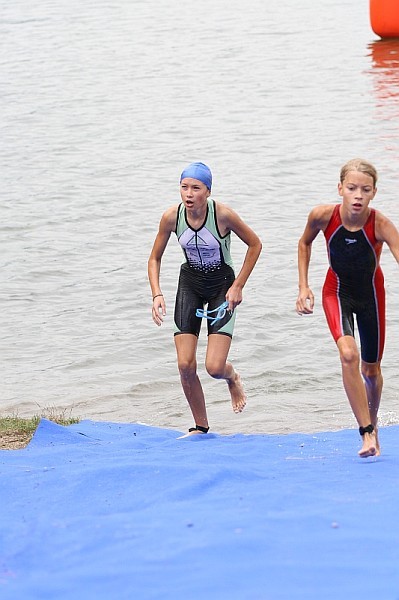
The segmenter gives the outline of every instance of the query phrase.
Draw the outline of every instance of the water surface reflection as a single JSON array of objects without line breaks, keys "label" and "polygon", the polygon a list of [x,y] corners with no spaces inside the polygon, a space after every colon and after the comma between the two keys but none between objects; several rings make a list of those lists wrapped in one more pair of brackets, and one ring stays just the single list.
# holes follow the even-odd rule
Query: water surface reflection
[{"label": "water surface reflection", "polygon": [[399,46],[399,39],[391,40],[378,40],[371,43],[368,47],[371,60],[371,68],[369,72],[372,78],[374,92],[376,101],[375,105],[376,109],[376,117],[382,126],[380,132],[386,150],[394,151],[396,157],[399,157]]}]

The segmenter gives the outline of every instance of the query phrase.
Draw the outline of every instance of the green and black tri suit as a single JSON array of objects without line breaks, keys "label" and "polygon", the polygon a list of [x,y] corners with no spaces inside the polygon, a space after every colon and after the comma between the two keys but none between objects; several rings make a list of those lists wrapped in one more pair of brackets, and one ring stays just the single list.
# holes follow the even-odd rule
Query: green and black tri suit
[{"label": "green and black tri suit", "polygon": [[[219,233],[216,211],[216,204],[214,200],[208,199],[206,216],[204,222],[199,229],[192,228],[187,221],[185,208],[182,202],[178,208],[176,226],[176,234],[185,256],[185,261],[181,266],[174,313],[175,325],[175,335],[186,333],[195,334],[198,338],[201,326],[201,318],[196,316],[196,308],[203,308],[207,304],[208,311],[218,308],[225,300],[226,293],[234,281],[235,277],[230,251],[231,237],[230,232],[223,236]],[[211,320],[207,320],[208,334],[217,333],[232,337],[235,319],[235,312],[226,311],[226,315],[211,326]]]}]

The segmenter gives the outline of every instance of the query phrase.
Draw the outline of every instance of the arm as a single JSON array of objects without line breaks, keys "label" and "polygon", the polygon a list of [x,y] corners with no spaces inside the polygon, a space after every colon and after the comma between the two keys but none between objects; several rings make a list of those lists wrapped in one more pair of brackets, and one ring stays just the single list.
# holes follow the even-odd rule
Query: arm
[{"label": "arm", "polygon": [[386,217],[378,211],[376,211],[376,215],[375,230],[376,236],[379,241],[387,243],[390,250],[396,261],[399,263],[399,233],[397,229],[393,223]]},{"label": "arm", "polygon": [[241,269],[237,275],[234,282],[226,294],[226,299],[229,303],[229,310],[234,310],[234,308],[242,302],[242,290],[246,283],[259,257],[262,248],[262,244],[260,239],[257,235],[239,216],[234,210],[218,202],[218,224],[223,236],[231,230],[248,246]]},{"label": "arm", "polygon": [[312,243],[319,233],[327,224],[331,214],[330,208],[326,216],[326,206],[317,206],[309,213],[307,224],[298,244],[298,273],[299,279],[298,281],[299,291],[296,303],[296,310],[299,315],[313,313],[314,303],[314,295],[308,284],[308,274],[311,255]]},{"label": "arm", "polygon": [[153,301],[152,310],[152,317],[155,323],[159,326],[163,323],[163,318],[166,314],[166,304],[160,286],[160,278],[161,260],[168,242],[171,234],[174,229],[176,222],[176,207],[173,207],[165,212],[161,219],[158,232],[154,242],[153,247],[148,262],[148,276],[152,294]]}]

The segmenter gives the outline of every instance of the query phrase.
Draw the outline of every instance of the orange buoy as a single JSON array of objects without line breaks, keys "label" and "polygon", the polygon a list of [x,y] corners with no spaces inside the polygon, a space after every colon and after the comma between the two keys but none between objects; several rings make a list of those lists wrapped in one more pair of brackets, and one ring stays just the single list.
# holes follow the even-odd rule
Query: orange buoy
[{"label": "orange buoy", "polygon": [[370,16],[371,26],[374,32],[382,38],[399,38],[399,0],[370,0]]}]

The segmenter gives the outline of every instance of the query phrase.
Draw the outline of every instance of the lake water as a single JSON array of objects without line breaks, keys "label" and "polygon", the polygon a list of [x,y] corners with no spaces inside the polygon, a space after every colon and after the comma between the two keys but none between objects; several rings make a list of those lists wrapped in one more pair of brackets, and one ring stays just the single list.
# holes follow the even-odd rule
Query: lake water
[{"label": "lake water", "polygon": [[[322,235],[314,243],[310,280],[317,302],[314,316],[300,318],[294,311],[297,290],[296,247],[309,211],[315,204],[338,201],[336,188],[341,164],[359,155],[375,163],[381,177],[375,204],[399,226],[399,41],[383,42],[371,31],[367,0],[267,0],[206,0],[198,1],[152,0],[15,0],[0,7],[1,168],[2,173],[0,286],[1,413],[29,416],[45,409],[66,410],[74,416],[99,420],[139,422],[186,431],[193,421],[180,387],[173,340],[173,304],[182,251],[172,238],[163,261],[161,281],[169,313],[163,328],[156,328],[151,319],[151,298],[146,274],[147,260],[163,210],[179,201],[179,173],[190,162],[198,159],[210,165],[214,175],[213,197],[231,205],[261,236],[265,249],[244,291],[230,356],[245,381],[249,404],[242,416],[232,414],[226,384],[211,380],[204,372],[205,330],[199,341],[199,369],[204,385],[212,429],[221,433],[315,432],[356,426],[342,387],[339,360],[321,308],[321,288],[328,261]],[[383,365],[385,384],[381,408],[381,424],[399,424],[397,365],[399,361],[399,268],[387,248],[381,260],[387,283],[387,340]],[[236,266],[240,264],[246,247],[235,237],[231,245]]]}]

